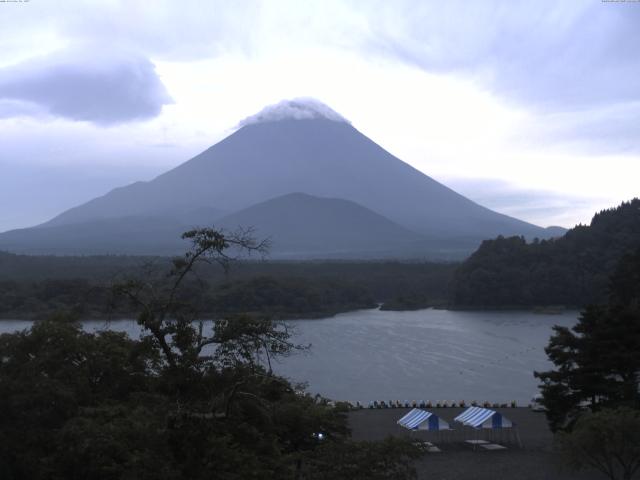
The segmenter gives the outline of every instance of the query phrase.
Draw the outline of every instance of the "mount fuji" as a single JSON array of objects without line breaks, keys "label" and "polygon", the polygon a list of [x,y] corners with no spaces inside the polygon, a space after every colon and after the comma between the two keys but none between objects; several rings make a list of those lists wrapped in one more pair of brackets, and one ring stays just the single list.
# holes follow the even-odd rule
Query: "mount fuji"
[{"label": "mount fuji", "polygon": [[461,258],[473,251],[483,239],[506,235],[547,238],[553,231],[492,211],[466,198],[395,157],[360,132],[345,119],[322,103],[308,98],[280,102],[241,122],[235,132],[190,160],[150,181],[124,186],[62,213],[44,224],[0,234],[0,249],[23,253],[84,254],[92,253],[129,254],[168,254],[181,252],[185,247],[177,234],[193,226],[213,225],[229,229],[253,226],[257,237],[273,237],[272,257],[295,258]]}]

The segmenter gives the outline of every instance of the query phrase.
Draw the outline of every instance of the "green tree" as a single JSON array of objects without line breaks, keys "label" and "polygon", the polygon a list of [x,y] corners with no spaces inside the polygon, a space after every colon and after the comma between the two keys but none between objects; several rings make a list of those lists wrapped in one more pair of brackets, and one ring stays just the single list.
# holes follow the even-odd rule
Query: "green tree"
[{"label": "green tree", "polygon": [[[151,451],[153,442],[139,441],[133,448],[132,439],[123,430],[124,424],[116,425],[118,418],[140,418],[139,411],[147,403],[155,409],[159,399],[149,393],[154,391],[160,358],[148,343],[130,340],[124,334],[113,332],[86,333],[72,318],[58,316],[46,321],[38,322],[29,331],[0,335],[0,350],[2,357],[0,364],[0,469],[3,479],[75,478],[88,478],[76,473],[78,468],[104,470],[106,475],[90,475],[94,478],[119,478],[109,466],[98,461],[85,464],[86,456],[68,456],[70,441],[75,432],[84,431],[82,436],[75,435],[83,445],[91,445],[83,450],[90,456],[105,442],[125,455],[118,460],[121,474],[137,452],[158,456]],[[109,432],[96,426],[100,411],[110,413],[114,428]],[[155,429],[146,430],[139,428],[138,435],[154,436]],[[104,455],[95,455],[96,460],[105,459]],[[142,394],[153,397],[144,401]],[[130,468],[133,475],[138,471],[134,468]]]},{"label": "green tree", "polygon": [[546,352],[556,368],[546,372],[535,372],[536,377],[542,380],[541,389],[551,428],[555,430],[571,427],[571,423],[585,407],[595,410],[606,407],[627,406],[640,409],[639,381],[640,374],[640,251],[634,254],[623,257],[610,281],[610,297],[607,305],[587,307],[582,313],[577,324],[570,329],[565,327],[555,327]]},{"label": "green tree", "polygon": [[192,247],[184,256],[175,258],[168,273],[159,275],[150,269],[140,276],[115,285],[114,292],[118,295],[128,298],[138,313],[138,322],[148,334],[147,337],[159,348],[168,367],[174,370],[200,369],[210,358],[201,356],[202,349],[217,342],[215,336],[206,336],[204,321],[199,319],[197,308],[183,294],[184,290],[189,288],[188,280],[190,276],[195,276],[197,281],[197,266],[201,263],[216,263],[226,270],[233,259],[227,252],[232,248],[237,254],[256,252],[263,254],[268,250],[268,243],[258,242],[251,236],[251,231],[241,231],[228,235],[210,228],[200,228],[183,233],[182,238],[191,241]]},{"label": "green tree", "polygon": [[564,460],[570,467],[579,470],[589,467],[596,469],[611,480],[632,480],[640,468],[640,411],[627,408],[620,408],[615,410],[605,409],[593,414],[585,414],[579,418],[571,432],[560,434],[558,442]]}]

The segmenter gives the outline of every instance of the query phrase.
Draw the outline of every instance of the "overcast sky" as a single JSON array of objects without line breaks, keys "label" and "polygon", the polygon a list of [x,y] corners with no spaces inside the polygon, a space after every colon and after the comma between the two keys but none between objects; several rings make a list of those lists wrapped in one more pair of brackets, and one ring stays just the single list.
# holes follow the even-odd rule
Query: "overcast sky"
[{"label": "overcast sky", "polygon": [[0,2],[0,231],[40,223],[63,210],[124,184],[148,179],[184,161],[228,135],[246,117],[281,99],[312,96],[330,106],[377,143],[418,169],[488,207],[542,225],[571,225],[588,222],[594,212],[640,194],[640,2],[599,0],[551,1],[330,1],[70,1]]}]

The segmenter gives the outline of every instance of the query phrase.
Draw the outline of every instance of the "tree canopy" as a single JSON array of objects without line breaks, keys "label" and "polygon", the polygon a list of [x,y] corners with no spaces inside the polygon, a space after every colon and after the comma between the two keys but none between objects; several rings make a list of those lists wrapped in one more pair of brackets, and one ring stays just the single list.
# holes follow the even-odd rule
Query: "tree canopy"
[{"label": "tree canopy", "polygon": [[[194,275],[188,277],[182,287],[183,299],[209,318],[230,314],[247,313],[262,313],[277,318],[311,318],[328,316],[347,311],[374,307],[380,302],[390,309],[424,308],[428,306],[447,304],[449,282],[456,265],[424,262],[360,261],[323,261],[305,262],[263,261],[253,258],[238,260],[227,274],[215,265],[200,263]],[[137,311],[125,302],[113,304],[111,285],[132,276],[137,277],[144,271],[154,278],[165,274],[172,264],[170,259],[151,257],[31,257],[0,253],[0,318],[19,319],[45,318],[56,311],[69,311],[85,319],[134,317]]]},{"label": "tree canopy", "polygon": [[606,409],[596,413],[583,415],[577,422],[571,433],[560,434],[559,444],[565,463],[576,470],[580,470],[590,467],[600,472],[611,480],[631,480],[640,469],[640,411],[627,408],[619,408],[614,410]]}]

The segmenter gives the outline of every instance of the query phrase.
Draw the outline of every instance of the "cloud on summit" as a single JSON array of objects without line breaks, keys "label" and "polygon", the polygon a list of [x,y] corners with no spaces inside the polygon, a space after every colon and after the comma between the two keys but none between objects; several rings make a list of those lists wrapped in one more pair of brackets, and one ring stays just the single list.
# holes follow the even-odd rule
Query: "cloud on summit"
[{"label": "cloud on summit", "polygon": [[266,107],[256,114],[248,117],[241,121],[238,126],[241,127],[252,124],[277,121],[287,119],[294,119],[298,120],[305,119],[313,119],[322,118],[338,122],[350,123],[347,119],[335,111],[325,104],[313,98],[304,97],[281,101],[276,104],[270,105]]},{"label": "cloud on summit", "polygon": [[74,121],[86,121],[101,126],[106,126],[153,118],[161,113],[163,105],[171,104],[172,100],[150,61],[143,56],[126,51],[90,49],[79,50],[74,49],[54,53],[45,57],[38,57],[0,69],[0,118],[19,116],[52,116]]}]

